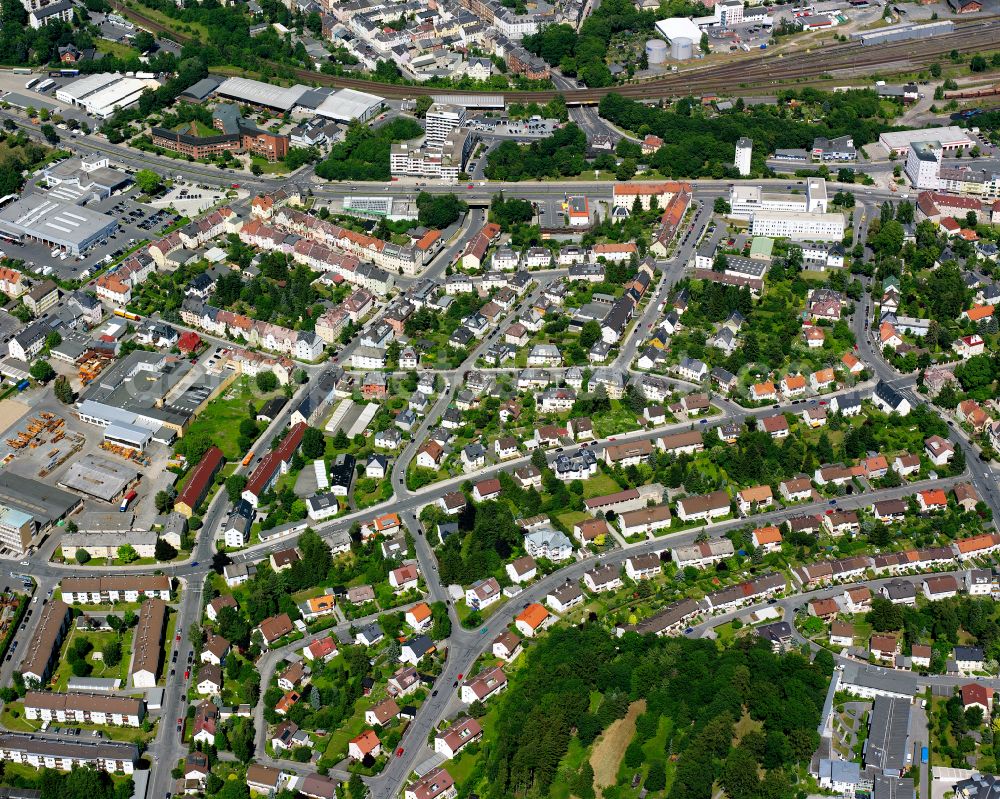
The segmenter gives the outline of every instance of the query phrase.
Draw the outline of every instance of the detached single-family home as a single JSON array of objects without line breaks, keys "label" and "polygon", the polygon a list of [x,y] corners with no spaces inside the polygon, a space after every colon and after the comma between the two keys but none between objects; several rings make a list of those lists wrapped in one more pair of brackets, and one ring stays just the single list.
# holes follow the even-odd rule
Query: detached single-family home
[{"label": "detached single-family home", "polygon": [[526,637],[533,637],[543,626],[549,618],[549,614],[543,605],[536,603],[532,603],[519,614],[515,618],[515,627],[520,633]]}]

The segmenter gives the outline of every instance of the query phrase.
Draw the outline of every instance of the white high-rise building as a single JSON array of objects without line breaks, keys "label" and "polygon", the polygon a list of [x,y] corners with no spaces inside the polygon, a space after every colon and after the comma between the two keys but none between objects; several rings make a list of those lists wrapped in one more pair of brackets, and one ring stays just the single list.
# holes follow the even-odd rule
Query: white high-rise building
[{"label": "white high-rise building", "polygon": [[450,132],[463,126],[466,116],[466,111],[464,107],[441,103],[434,103],[429,108],[426,115],[426,131],[425,144],[442,143]]},{"label": "white high-rise building", "polygon": [[752,148],[753,144],[749,138],[741,137],[736,144],[735,161],[735,165],[738,171],[741,176],[749,176],[751,169]]},{"label": "white high-rise building", "polygon": [[938,141],[927,141],[925,142],[914,142],[908,151],[905,167],[905,173],[915,189],[929,189],[936,190],[941,188],[940,174],[943,149]]}]

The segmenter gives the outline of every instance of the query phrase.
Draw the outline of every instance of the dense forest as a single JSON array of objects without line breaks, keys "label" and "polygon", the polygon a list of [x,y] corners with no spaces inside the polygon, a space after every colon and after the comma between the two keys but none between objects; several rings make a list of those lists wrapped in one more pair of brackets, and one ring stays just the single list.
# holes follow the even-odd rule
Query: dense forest
[{"label": "dense forest", "polygon": [[503,142],[489,153],[484,173],[489,180],[514,181],[552,177],[565,177],[578,175],[587,167],[586,156],[587,139],[583,131],[574,123],[568,123],[565,127],[558,129],[549,137],[523,146],[509,140]]},{"label": "dense forest", "polygon": [[761,105],[748,110],[736,110],[709,117],[701,114],[692,100],[681,100],[670,110],[645,105],[613,93],[605,95],[600,104],[600,116],[619,126],[642,135],[652,133],[667,142],[649,159],[649,163],[663,174],[674,177],[725,177],[732,168],[734,145],[739,138],[745,136],[753,140],[755,152],[769,153],[778,148],[810,148],[814,137],[852,135],[857,146],[876,140],[879,134],[889,127],[877,118],[881,107],[878,97],[870,90],[827,94],[806,88],[800,92],[782,94],[783,101],[794,99],[804,106],[822,106],[822,122],[810,122],[786,105],[771,106]]},{"label": "dense forest", "polygon": [[329,180],[384,181],[390,180],[389,158],[392,143],[418,138],[423,135],[423,129],[415,120],[400,117],[375,130],[358,123],[352,123],[344,141],[333,146],[327,158],[316,166],[316,175]]},{"label": "dense forest", "polygon": [[810,757],[818,744],[816,729],[833,662],[826,652],[813,664],[797,653],[775,655],[768,644],[749,636],[723,651],[712,641],[629,636],[617,640],[600,627],[589,625],[579,628],[558,628],[533,647],[499,704],[494,735],[485,746],[485,758],[470,783],[490,799],[548,795],[555,779],[567,779],[574,795],[593,798],[592,771],[587,762],[574,774],[559,773],[573,738],[588,747],[613,720],[624,716],[630,703],[645,699],[647,709],[636,718],[636,735],[623,756],[626,766],[638,772],[647,765],[646,788],[665,791],[670,799],[709,799],[718,783],[731,799],[777,799],[795,795],[791,784],[795,767]]},{"label": "dense forest", "polygon": [[316,277],[315,273],[305,265],[290,263],[286,255],[279,253],[263,253],[260,262],[261,274],[245,282],[237,271],[226,272],[218,279],[211,301],[219,307],[241,311],[258,320],[277,323],[291,328],[311,329],[314,325],[312,314],[314,304],[319,300],[319,296],[312,284]]}]

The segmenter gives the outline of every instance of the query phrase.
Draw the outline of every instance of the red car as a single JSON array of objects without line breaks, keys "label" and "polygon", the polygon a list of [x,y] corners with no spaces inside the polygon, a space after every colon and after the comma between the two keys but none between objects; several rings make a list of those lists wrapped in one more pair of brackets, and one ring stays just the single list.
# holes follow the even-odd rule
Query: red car
[{"label": "red car", "polygon": [[184,675],[185,680],[189,678],[190,676],[190,669],[186,669]]},{"label": "red car", "polygon": [[240,184],[238,183],[234,183],[230,185],[232,189],[238,189],[240,188]]},{"label": "red car", "polygon": [[402,756],[404,752],[404,748],[400,747],[396,750],[395,755],[398,757]]}]

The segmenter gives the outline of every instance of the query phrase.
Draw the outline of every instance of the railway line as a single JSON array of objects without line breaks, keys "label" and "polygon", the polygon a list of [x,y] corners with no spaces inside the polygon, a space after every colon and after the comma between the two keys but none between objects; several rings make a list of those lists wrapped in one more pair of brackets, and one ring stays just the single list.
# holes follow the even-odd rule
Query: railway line
[{"label": "railway line", "polygon": [[[1000,38],[1000,15],[974,20],[955,20],[956,31],[925,40],[910,40],[865,47],[856,42],[816,46],[793,54],[770,50],[751,54],[726,63],[695,67],[648,80],[607,88],[500,92],[510,102],[546,102],[561,94],[569,105],[596,105],[605,94],[612,92],[637,100],[653,100],[725,90],[728,95],[755,94],[774,89],[784,82],[795,81],[796,86],[808,85],[809,81],[837,70],[875,68],[897,65],[901,68],[923,66],[953,50],[968,52],[996,49]],[[366,79],[330,75],[268,62],[273,69],[305,82],[340,88],[350,88],[396,99],[409,98],[428,90],[416,86],[388,84]],[[182,44],[194,41],[193,37],[180,34],[132,7],[125,6],[120,11],[136,24],[154,33],[164,34]],[[451,90],[441,90],[453,94],[471,97],[492,96],[499,92]]]}]

